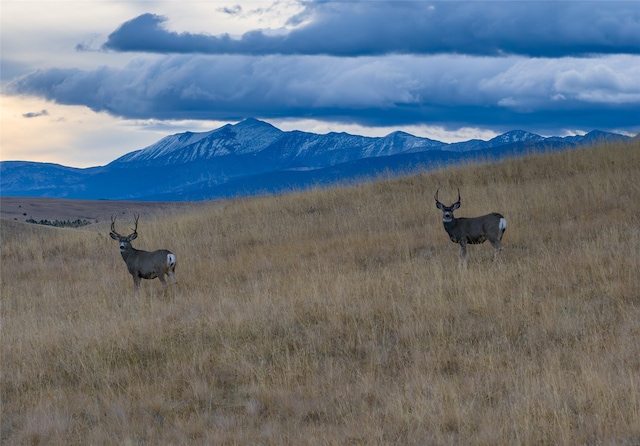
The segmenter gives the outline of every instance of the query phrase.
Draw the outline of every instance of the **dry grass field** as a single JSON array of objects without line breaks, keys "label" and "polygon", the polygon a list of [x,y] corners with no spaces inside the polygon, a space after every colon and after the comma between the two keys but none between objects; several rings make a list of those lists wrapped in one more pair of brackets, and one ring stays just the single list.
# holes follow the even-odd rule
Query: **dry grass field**
[{"label": "dry grass field", "polygon": [[[133,298],[133,283],[105,222],[78,229],[58,229],[2,220],[1,283],[2,302],[1,383],[3,444],[244,445],[640,445],[640,140],[630,142],[513,160],[491,165],[473,165],[359,186],[212,203],[196,203],[179,211],[164,210],[141,218],[135,248],[151,250],[165,247],[178,255],[177,286],[163,296],[159,281],[143,281],[139,301]],[[472,216],[498,210],[509,220],[501,260],[494,264],[490,244],[469,246],[467,268],[458,266],[457,246],[449,241],[432,197],[439,186],[441,202],[452,203],[460,186],[463,204],[455,216]],[[120,215],[117,226],[124,234],[133,224],[133,215]]]}]

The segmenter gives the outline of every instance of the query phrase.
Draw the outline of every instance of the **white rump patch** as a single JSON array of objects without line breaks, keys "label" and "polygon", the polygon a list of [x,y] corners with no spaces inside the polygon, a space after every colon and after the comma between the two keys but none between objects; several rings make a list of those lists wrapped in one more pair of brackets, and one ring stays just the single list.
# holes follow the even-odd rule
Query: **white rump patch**
[{"label": "white rump patch", "polygon": [[176,256],[173,254],[168,254],[167,257],[167,265],[170,267],[175,265],[176,263]]},{"label": "white rump patch", "polygon": [[501,218],[499,222],[499,227],[501,231],[505,231],[507,226],[507,222],[505,218]]}]

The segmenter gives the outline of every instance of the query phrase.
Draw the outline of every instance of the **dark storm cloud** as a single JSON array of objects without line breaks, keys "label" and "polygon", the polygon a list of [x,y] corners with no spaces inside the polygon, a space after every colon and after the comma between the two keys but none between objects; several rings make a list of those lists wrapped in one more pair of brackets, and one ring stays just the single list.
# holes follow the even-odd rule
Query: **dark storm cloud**
[{"label": "dark storm cloud", "polygon": [[227,34],[195,34],[168,31],[163,25],[167,18],[152,14],[144,14],[123,24],[109,36],[103,48],[110,50],[161,53],[190,53],[264,55],[271,54],[294,55],[330,55],[344,57],[396,54],[443,54],[447,53],[486,56],[520,55],[534,57],[588,56],[595,54],[640,54],[640,9],[637,2],[603,2],[500,1],[494,2],[351,1],[347,2],[309,2],[302,13],[289,21],[304,24],[285,33],[274,33],[256,29],[236,39]]},{"label": "dark storm cloud", "polygon": [[468,126],[477,126],[501,130],[524,128],[531,131],[543,129],[556,132],[570,128],[637,129],[640,110],[640,67],[636,56],[609,56],[601,58],[526,59],[521,57],[486,58],[465,56],[400,56],[348,58],[321,56],[229,56],[181,55],[136,60],[123,69],[105,68],[89,71],[73,69],[54,69],[37,71],[12,82],[7,88],[8,93],[36,95],[62,104],[81,105],[126,118],[234,120],[252,116],[258,118],[310,118],[375,126],[382,125],[430,124],[452,129]]}]

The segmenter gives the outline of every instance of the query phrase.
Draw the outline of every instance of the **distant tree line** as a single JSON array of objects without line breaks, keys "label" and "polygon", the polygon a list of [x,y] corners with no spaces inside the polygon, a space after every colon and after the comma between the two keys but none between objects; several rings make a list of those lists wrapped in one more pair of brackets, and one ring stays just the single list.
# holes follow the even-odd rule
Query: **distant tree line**
[{"label": "distant tree line", "polygon": [[32,218],[30,218],[25,221],[29,223],[58,227],[67,227],[76,228],[84,226],[91,224],[91,222],[85,219],[67,220],[55,220],[51,221],[47,219],[40,220],[38,221]]}]

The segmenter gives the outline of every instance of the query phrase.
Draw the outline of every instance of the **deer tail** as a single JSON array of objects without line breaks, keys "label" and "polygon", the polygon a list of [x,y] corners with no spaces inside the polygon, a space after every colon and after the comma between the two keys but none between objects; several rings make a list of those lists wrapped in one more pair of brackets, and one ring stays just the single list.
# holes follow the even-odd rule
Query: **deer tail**
[{"label": "deer tail", "polygon": [[176,264],[176,257],[174,254],[170,253],[168,254],[167,255],[167,266],[170,268],[174,268]]},{"label": "deer tail", "polygon": [[499,223],[499,228],[502,233],[504,233],[506,229],[507,225],[507,222],[505,218],[503,217],[501,217]]}]

